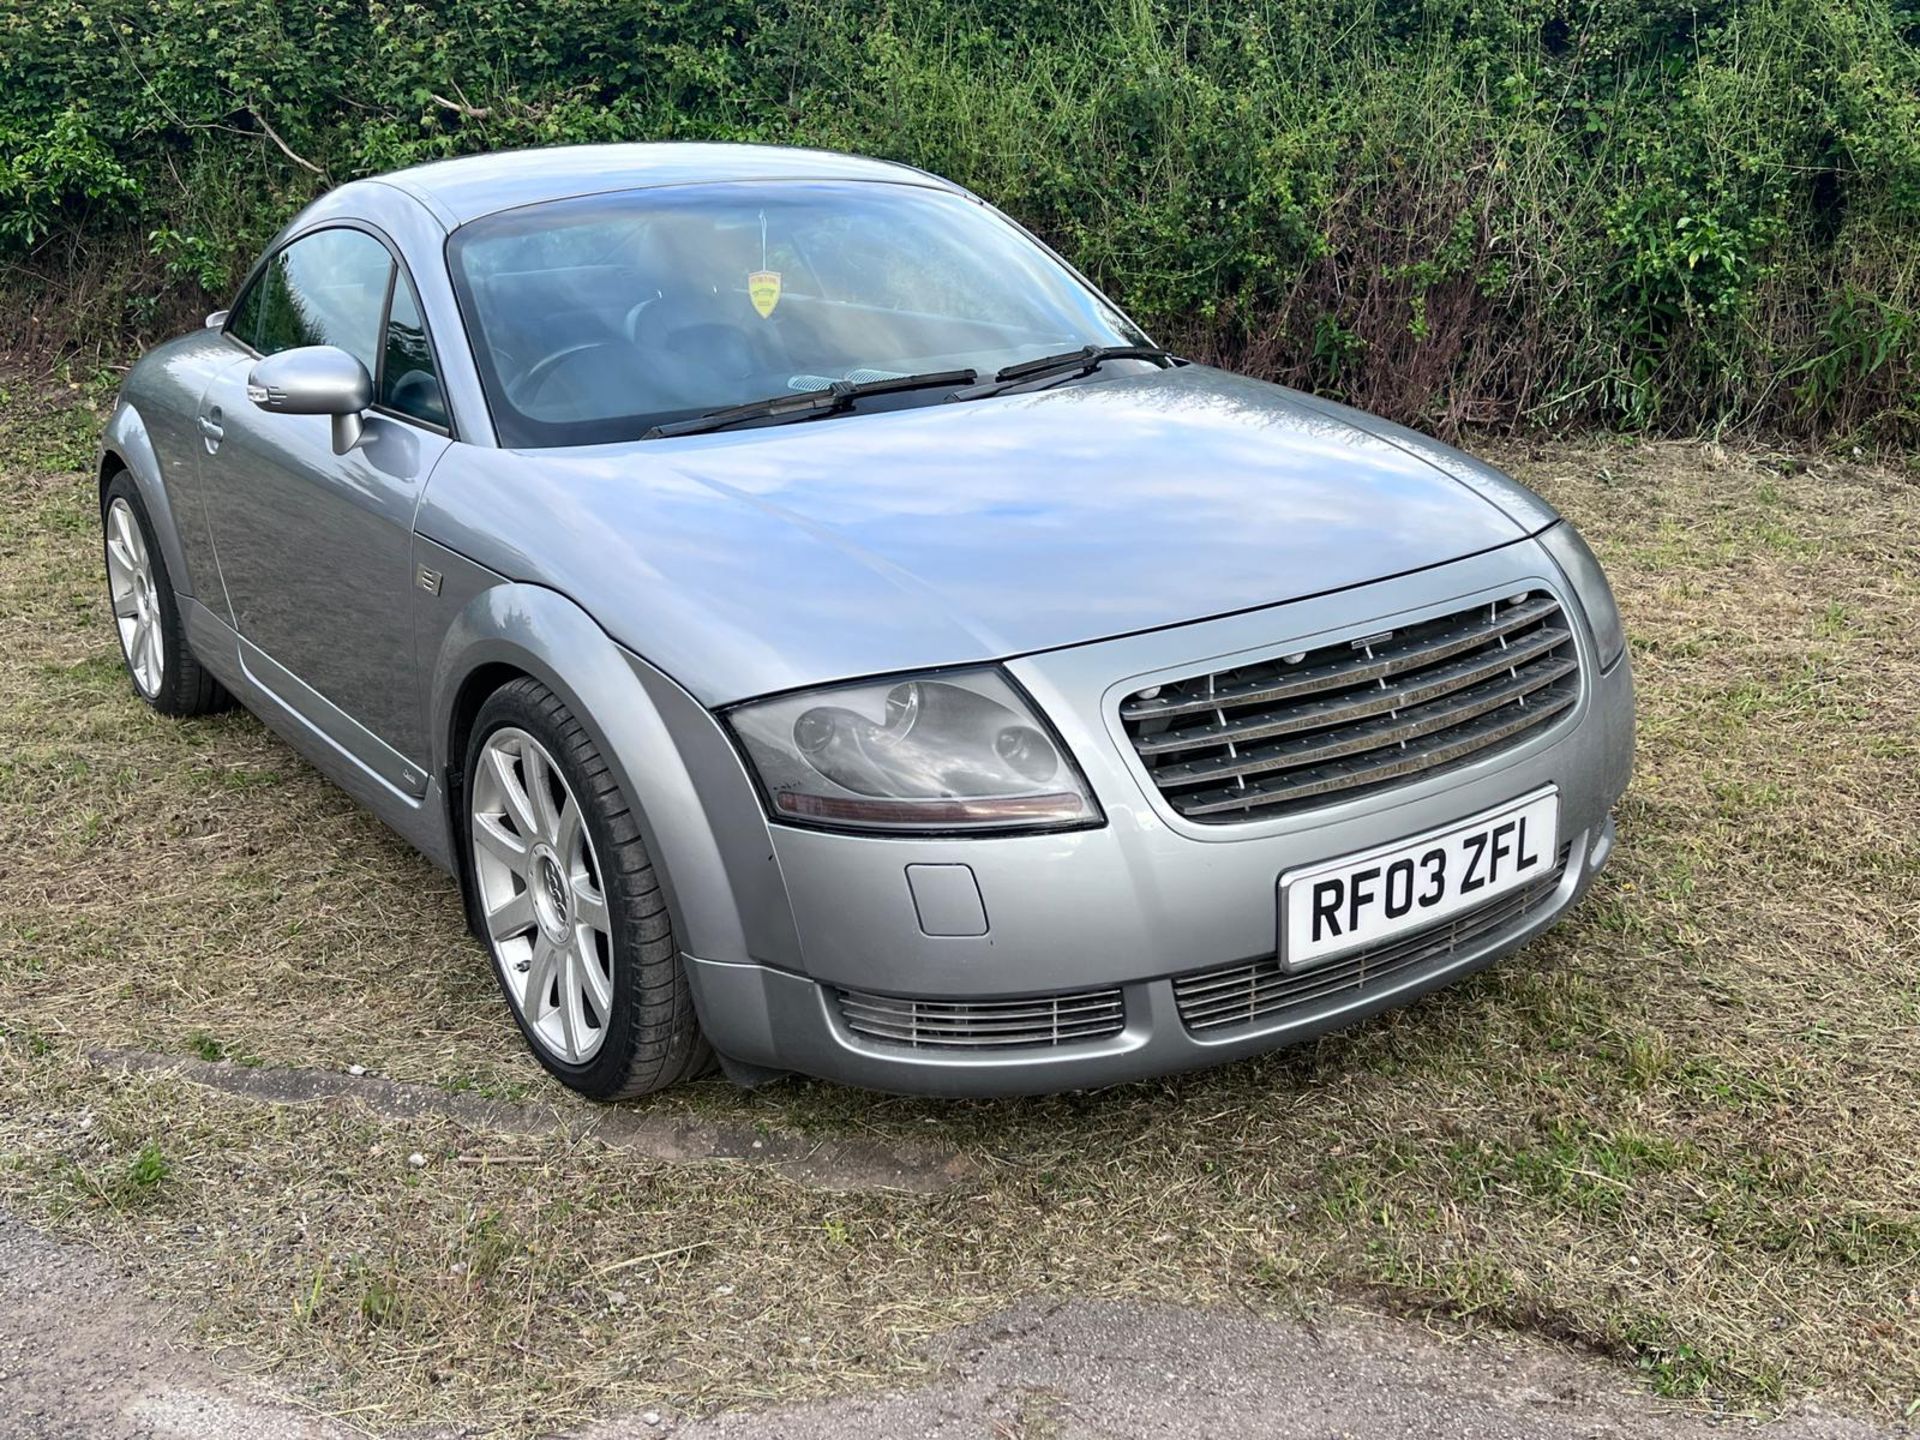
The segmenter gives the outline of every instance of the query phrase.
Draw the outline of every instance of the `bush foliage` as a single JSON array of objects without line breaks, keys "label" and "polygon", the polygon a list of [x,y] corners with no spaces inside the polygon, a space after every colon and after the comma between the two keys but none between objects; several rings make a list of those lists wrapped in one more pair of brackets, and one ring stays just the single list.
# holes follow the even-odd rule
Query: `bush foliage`
[{"label": "bush foliage", "polygon": [[444,0],[0,0],[0,284],[43,341],[124,347],[223,297],[262,241],[303,201],[333,182],[427,159],[484,149],[616,138],[717,138],[825,145],[906,160],[967,183],[1058,246],[1163,338],[1196,353],[1445,431],[1467,422],[1691,431],[1723,427],[1911,441],[1920,431],[1920,0],[959,0]]}]

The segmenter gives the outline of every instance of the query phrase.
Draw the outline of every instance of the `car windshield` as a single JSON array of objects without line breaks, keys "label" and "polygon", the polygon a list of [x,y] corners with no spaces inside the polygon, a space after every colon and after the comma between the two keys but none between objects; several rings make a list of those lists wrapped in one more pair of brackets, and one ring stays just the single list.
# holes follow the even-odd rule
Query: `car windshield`
[{"label": "car windshield", "polygon": [[[985,378],[1006,365],[1083,346],[1143,344],[1146,339],[1123,315],[1010,223],[961,195],[915,184],[788,181],[667,187],[550,202],[496,214],[457,229],[449,244],[449,262],[501,442],[513,448],[589,444],[642,437],[653,426],[774,395],[824,391],[836,382],[972,369]],[[939,402],[947,393],[938,389],[889,395],[872,407]]]}]

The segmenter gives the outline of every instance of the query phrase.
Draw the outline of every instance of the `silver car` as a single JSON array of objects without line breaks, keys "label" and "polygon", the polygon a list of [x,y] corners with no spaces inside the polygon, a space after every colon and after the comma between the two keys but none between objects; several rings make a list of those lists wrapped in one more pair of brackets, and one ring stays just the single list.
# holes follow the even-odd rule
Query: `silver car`
[{"label": "silver car", "polygon": [[1599,565],[1569,523],[1505,475],[1402,427],[1168,354],[1054,253],[971,193],[916,169],[835,154],[746,146],[640,145],[554,149],[448,161],[343,185],[306,208],[268,247],[230,309],[138,362],[106,427],[99,479],[112,610],[136,691],[161,712],[186,716],[236,698],[434,861],[456,874],[517,1023],[544,1067],[595,1098],[641,1094],[719,1064],[744,1084],[792,1070],[888,1090],[986,1096],[1093,1086],[1223,1062],[1323,1033],[1462,977],[1543,931],[1577,902],[1608,855],[1632,753],[1633,697],[1621,621]]}]

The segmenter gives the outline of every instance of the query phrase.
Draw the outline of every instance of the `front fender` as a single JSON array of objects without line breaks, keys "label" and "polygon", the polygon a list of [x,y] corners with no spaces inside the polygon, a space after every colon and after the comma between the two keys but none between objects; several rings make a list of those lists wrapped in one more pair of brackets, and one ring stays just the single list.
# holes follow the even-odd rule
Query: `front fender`
[{"label": "front fender", "polygon": [[[500,580],[473,566],[452,553],[421,539],[423,562],[442,569],[442,600],[459,604],[431,657],[429,703],[437,774],[445,780],[453,854],[464,857],[459,771],[464,765],[466,724],[509,670],[534,677],[554,692],[587,730],[632,805],[665,895],[680,948],[703,957],[794,964],[798,953],[789,910],[760,802],[719,722],[671,679],[620,647],[574,601],[546,587]],[[752,914],[760,952],[750,956],[742,914]]]},{"label": "front fender", "polygon": [[1544,498],[1492,465],[1420,432],[1351,407],[1304,392],[1289,391],[1300,402],[1390,444],[1430,464],[1499,509],[1532,536],[1559,521],[1559,512]]},{"label": "front fender", "polygon": [[102,487],[115,471],[123,468],[132,476],[158,540],[170,582],[176,592],[192,597],[197,594],[164,472],[142,414],[124,395],[118,402],[103,431],[98,461]]}]

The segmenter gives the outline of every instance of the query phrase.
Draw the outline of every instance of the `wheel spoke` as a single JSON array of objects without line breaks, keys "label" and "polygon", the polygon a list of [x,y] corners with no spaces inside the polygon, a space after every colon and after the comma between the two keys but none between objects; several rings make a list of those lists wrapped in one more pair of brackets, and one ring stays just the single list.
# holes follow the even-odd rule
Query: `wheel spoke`
[{"label": "wheel spoke", "polygon": [[476,843],[505,864],[516,874],[524,879],[528,860],[528,842],[506,830],[498,817],[477,813],[474,817],[473,833]]},{"label": "wheel spoke", "polygon": [[572,946],[564,949],[559,986],[560,1017],[565,1038],[566,1056],[571,1060],[580,1056],[587,1029],[582,1003],[581,978],[578,974],[578,953]]},{"label": "wheel spoke", "polygon": [[487,760],[499,789],[506,812],[523,841],[528,843],[541,837],[530,802],[515,773],[511,757],[504,748],[488,747]]},{"label": "wheel spoke", "polygon": [[611,933],[610,916],[603,893],[583,874],[575,874],[571,884],[575,914],[580,922],[604,933]]},{"label": "wheel spoke", "polygon": [[570,867],[576,866],[581,862],[576,850],[584,841],[580,806],[574,800],[570,793],[565,793],[556,823],[554,846],[563,863]]},{"label": "wheel spoke", "polygon": [[107,552],[112,567],[117,567],[118,572],[111,577],[117,580],[122,580],[130,586],[135,572],[135,558],[120,536],[116,535],[109,538],[107,545]]},{"label": "wheel spoke", "polygon": [[608,976],[602,968],[593,930],[584,925],[576,925],[573,946],[580,979],[604,1028],[612,1005],[612,987]]},{"label": "wheel spoke", "polygon": [[523,935],[536,925],[531,892],[523,889],[512,897],[491,909],[486,916],[488,932],[496,942]]},{"label": "wheel spoke", "polygon": [[558,846],[561,830],[560,817],[553,798],[552,776],[545,755],[538,749],[530,744],[522,750],[522,771],[526,780],[526,793],[530,803],[537,836]]},{"label": "wheel spoke", "polygon": [[544,935],[536,933],[522,1002],[523,1010],[530,1024],[540,1019],[541,1007],[552,984],[556,967],[562,958],[562,952],[548,941]]}]

